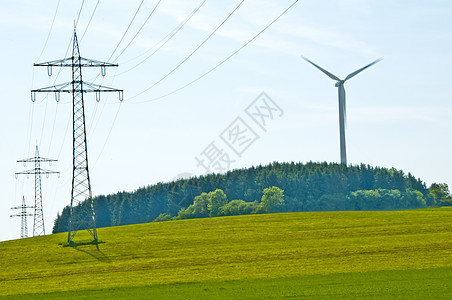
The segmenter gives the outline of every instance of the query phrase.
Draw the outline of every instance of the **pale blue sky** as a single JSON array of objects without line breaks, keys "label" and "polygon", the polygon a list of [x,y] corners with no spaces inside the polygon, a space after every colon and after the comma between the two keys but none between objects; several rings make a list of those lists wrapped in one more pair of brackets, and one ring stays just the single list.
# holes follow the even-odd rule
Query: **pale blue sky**
[{"label": "pale blue sky", "polygon": [[[142,186],[172,179],[181,173],[203,174],[195,159],[213,141],[234,159],[231,169],[278,161],[339,161],[339,139],[337,93],[334,82],[299,57],[304,55],[337,76],[342,77],[380,57],[382,61],[346,83],[347,99],[347,146],[349,163],[399,168],[428,182],[445,182],[452,185],[451,131],[452,127],[452,74],[452,1],[370,1],[360,0],[332,1],[300,1],[266,31],[236,55],[205,77],[184,89],[160,100],[151,101],[188,83],[217,65],[254,36],[289,6],[293,1],[268,1],[246,0],[219,30],[189,59],[177,70],[145,93],[139,94],[160,80],[194,50],[226,17],[241,1],[207,1],[175,37],[143,63],[133,68],[152,51],[148,51],[189,15],[201,1],[162,0],[154,14],[117,61],[119,68],[109,71],[104,80],[97,78],[97,83],[124,89],[124,102],[120,106],[115,96],[103,96],[98,105],[93,94],[85,97],[89,160],[94,195],[134,190]],[[72,151],[71,138],[71,97],[65,94],[57,105],[53,96],[38,95],[36,104],[31,104],[29,90],[53,84],[57,70],[49,81],[45,68],[32,68],[34,62],[64,58],[82,1],[61,0],[47,44],[44,48],[58,1],[3,1],[0,15],[2,108],[0,118],[2,144],[0,181],[2,193],[0,205],[0,240],[19,238],[21,220],[9,218],[11,206],[19,205],[23,194],[30,205],[33,201],[33,178],[15,178],[14,173],[25,169],[16,160],[33,156],[36,141],[40,146],[42,156],[59,159],[51,168],[62,172],[61,177],[43,178],[44,210],[47,233],[51,232],[55,216],[70,200]],[[88,28],[88,23],[97,1],[85,0],[77,30],[80,38],[81,56],[106,61],[116,46],[141,1],[101,0]],[[219,136],[237,117],[241,117],[260,137],[238,158]],[[264,132],[245,114],[246,107],[264,90],[285,113],[280,117],[275,117]],[[157,1],[146,0],[114,58],[120,53],[139,29]],[[70,81],[70,70],[62,70],[56,83]],[[96,79],[99,70],[85,70],[84,80]]]}]

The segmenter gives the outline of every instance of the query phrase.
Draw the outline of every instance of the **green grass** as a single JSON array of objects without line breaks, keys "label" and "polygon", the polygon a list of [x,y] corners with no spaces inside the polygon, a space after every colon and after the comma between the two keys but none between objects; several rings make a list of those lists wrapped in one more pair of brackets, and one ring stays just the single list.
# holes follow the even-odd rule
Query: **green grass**
[{"label": "green grass", "polygon": [[100,245],[100,252],[92,245],[69,248],[57,244],[65,241],[66,236],[62,234],[4,242],[0,244],[0,295],[16,298],[84,298],[88,299],[103,296],[110,298],[172,298],[196,299],[203,298],[236,298],[240,299],[299,297],[310,296],[316,298],[398,298],[451,298],[452,262],[452,209],[438,209],[380,212],[330,212],[257,215],[163,222],[99,229],[99,237],[106,243]]},{"label": "green grass", "polygon": [[[77,291],[33,294],[33,299],[98,299],[104,297],[111,299],[241,299],[264,299],[301,298],[314,297],[324,299],[361,299],[365,298],[384,299],[452,299],[452,293],[451,284],[446,279],[452,277],[452,268],[442,268],[438,269],[391,271],[382,271],[362,273],[348,273],[321,275],[309,275],[294,277],[270,279],[266,278],[238,280],[234,281],[190,283],[178,283],[162,285],[155,285],[140,287],[130,287]],[[26,299],[30,296],[15,295],[6,297],[8,299]]]}]

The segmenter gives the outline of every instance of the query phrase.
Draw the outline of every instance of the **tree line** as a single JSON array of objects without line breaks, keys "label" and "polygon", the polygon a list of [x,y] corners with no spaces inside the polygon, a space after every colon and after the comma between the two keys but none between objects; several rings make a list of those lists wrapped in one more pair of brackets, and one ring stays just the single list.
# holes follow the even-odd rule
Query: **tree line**
[{"label": "tree line", "polygon": [[[333,163],[280,163],[276,162],[268,165],[230,171],[224,174],[212,174],[143,187],[131,192],[122,192],[93,198],[97,226],[102,227],[123,225],[175,219],[272,212],[291,212],[337,210],[387,210],[417,208],[438,205],[448,194],[442,184],[431,190],[418,178],[399,170],[363,165],[349,166]],[[53,233],[68,231],[69,207],[65,207],[55,220]],[[86,201],[73,208],[74,217],[85,213],[88,202]],[[270,199],[280,199],[271,203]]]}]

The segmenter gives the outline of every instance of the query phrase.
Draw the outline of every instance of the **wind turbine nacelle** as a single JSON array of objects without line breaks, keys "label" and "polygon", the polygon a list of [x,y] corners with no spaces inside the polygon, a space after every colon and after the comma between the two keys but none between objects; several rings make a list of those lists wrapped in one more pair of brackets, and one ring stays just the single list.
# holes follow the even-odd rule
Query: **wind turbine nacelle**
[{"label": "wind turbine nacelle", "polygon": [[337,81],[335,85],[335,87],[338,87],[343,84],[343,81]]}]

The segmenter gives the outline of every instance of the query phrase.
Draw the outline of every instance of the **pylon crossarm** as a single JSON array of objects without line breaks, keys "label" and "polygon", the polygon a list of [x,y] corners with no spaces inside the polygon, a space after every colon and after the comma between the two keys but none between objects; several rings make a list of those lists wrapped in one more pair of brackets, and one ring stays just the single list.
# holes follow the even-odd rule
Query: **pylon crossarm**
[{"label": "pylon crossarm", "polygon": [[[58,103],[60,99],[59,94],[62,92],[68,93],[72,93],[74,90],[71,81],[66,83],[60,84],[46,87],[38,89],[31,90],[31,98],[32,102],[36,102],[36,93],[41,92],[55,92],[56,100]],[[117,89],[88,82],[83,82],[83,90],[75,90],[84,93],[92,93],[92,92],[96,93],[96,100],[99,101],[101,92],[118,92],[119,96],[119,100],[122,101],[123,99],[123,90]]]},{"label": "pylon crossarm", "polygon": [[63,92],[71,93],[73,91],[72,84],[70,81],[69,83],[65,83],[47,87],[33,90],[31,90],[31,101],[34,102],[36,101],[36,93],[39,92],[54,92],[55,94],[55,98],[56,102],[60,102],[60,93]]},{"label": "pylon crossarm", "polygon": [[123,92],[123,90],[113,88],[96,84],[88,82],[83,82],[83,92]]},{"label": "pylon crossarm", "polygon": [[[72,67],[73,65],[73,57],[69,57],[63,59],[45,62],[39,63],[34,63],[33,66],[42,66],[53,67],[51,66],[60,67]],[[85,67],[118,67],[118,64],[111,63],[80,57],[80,66]]]},{"label": "pylon crossarm", "polygon": [[100,101],[100,93],[103,92],[118,92],[119,98],[119,99],[122,103],[123,99],[123,90],[113,88],[96,84],[88,82],[84,82],[83,84],[84,84],[83,92],[87,93],[90,92],[95,92],[96,94],[96,100],[99,101]]},{"label": "pylon crossarm", "polygon": [[19,213],[21,214],[11,215],[9,216],[12,217],[18,217],[29,216],[33,216],[33,214],[29,213],[31,214],[23,214]]},{"label": "pylon crossarm", "polygon": [[53,66],[64,67],[71,66],[72,62],[72,57],[69,57],[67,58],[56,60],[46,62],[38,63],[34,63],[33,66],[48,66],[46,67]]},{"label": "pylon crossarm", "polygon": [[40,157],[34,157],[32,158],[17,160],[17,162],[19,162],[28,163],[26,162],[34,163],[38,161],[39,162],[55,162],[58,160],[46,158]]},{"label": "pylon crossarm", "polygon": [[68,83],[64,83],[56,85],[46,87],[38,89],[31,90],[31,92],[32,94],[38,92],[66,92],[71,93],[72,91],[72,82],[66,82]]},{"label": "pylon crossarm", "polygon": [[33,169],[20,172],[14,173],[17,175],[31,175],[48,174],[60,174],[60,172],[52,171],[39,168],[41,169]]},{"label": "pylon crossarm", "polygon": [[33,206],[26,206],[27,205],[25,205],[13,207],[10,209],[16,209],[31,208],[36,208]]},{"label": "pylon crossarm", "polygon": [[81,66],[84,67],[118,67],[118,64],[110,63],[86,58],[80,57]]}]

